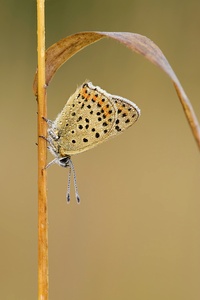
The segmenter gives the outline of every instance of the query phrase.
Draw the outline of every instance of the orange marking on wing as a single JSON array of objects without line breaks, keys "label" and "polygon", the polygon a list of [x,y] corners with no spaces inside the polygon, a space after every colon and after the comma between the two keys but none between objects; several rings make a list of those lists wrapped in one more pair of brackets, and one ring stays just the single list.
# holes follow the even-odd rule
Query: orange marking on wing
[{"label": "orange marking on wing", "polygon": [[110,108],[107,108],[106,106],[103,106],[102,109],[103,110],[106,117],[111,114],[109,112]]},{"label": "orange marking on wing", "polygon": [[93,99],[93,101],[97,101],[98,99],[99,98],[95,95],[94,91],[93,93],[92,91],[90,95],[91,99]]},{"label": "orange marking on wing", "polygon": [[87,89],[81,89],[81,92],[80,93],[83,98],[84,96],[84,99],[88,99],[89,96],[87,92]]},{"label": "orange marking on wing", "polygon": [[103,103],[102,100],[98,101],[98,102],[102,107]]},{"label": "orange marking on wing", "polygon": [[88,94],[87,93],[83,93],[85,94],[83,95],[85,99],[88,99]]}]

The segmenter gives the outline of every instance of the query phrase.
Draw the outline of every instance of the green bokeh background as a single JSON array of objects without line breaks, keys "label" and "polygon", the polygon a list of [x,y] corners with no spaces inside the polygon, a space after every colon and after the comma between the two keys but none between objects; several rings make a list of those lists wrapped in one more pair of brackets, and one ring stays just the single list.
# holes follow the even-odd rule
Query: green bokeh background
[{"label": "green bokeh background", "polygon": [[[112,40],[103,40],[83,50],[72,58],[61,68],[48,88],[48,118],[54,119],[78,85],[87,79],[111,93],[120,95],[134,101],[143,111],[139,121],[122,135],[91,150],[73,157],[82,204],[77,205],[73,191],[71,204],[67,205],[65,199],[67,184],[67,170],[54,165],[48,171],[50,299],[63,300],[93,299],[97,300],[120,299],[155,300],[196,300],[200,298],[200,207],[199,194],[200,166],[199,152],[171,82],[163,72],[144,59]],[[0,2],[1,60],[1,90],[0,113],[1,139],[1,188],[0,231],[1,242],[0,255],[0,300],[37,300],[37,146],[37,106],[32,91],[33,78],[37,63],[36,26],[36,1],[4,1]],[[51,0],[46,2],[46,47],[66,36],[80,31],[93,30],[136,32],[147,36],[160,46],[177,74],[200,119],[199,106],[200,86],[199,82],[200,22],[200,2],[195,0],[185,1],[132,0],[72,1]]]}]

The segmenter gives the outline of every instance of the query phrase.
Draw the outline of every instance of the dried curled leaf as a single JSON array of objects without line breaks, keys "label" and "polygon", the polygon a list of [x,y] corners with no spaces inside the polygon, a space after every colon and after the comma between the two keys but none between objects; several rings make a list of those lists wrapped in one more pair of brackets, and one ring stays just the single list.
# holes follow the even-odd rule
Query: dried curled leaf
[{"label": "dried curled leaf", "polygon": [[[103,38],[108,37],[118,41],[123,44],[129,48],[133,51],[142,55],[154,64],[160,67],[172,80],[184,110],[185,114],[197,143],[200,150],[200,127],[198,121],[191,104],[180,83],[177,77],[166,58],[162,52],[156,44],[146,37],[139,34],[132,33],[126,32],[81,32],[76,34],[69,36],[57,42],[47,49],[46,54],[46,84],[48,85],[53,76],[63,63],[64,63],[75,54],[82,49],[91,44]],[[36,73],[33,85],[34,94],[37,95],[38,82],[37,79],[37,71]]]}]

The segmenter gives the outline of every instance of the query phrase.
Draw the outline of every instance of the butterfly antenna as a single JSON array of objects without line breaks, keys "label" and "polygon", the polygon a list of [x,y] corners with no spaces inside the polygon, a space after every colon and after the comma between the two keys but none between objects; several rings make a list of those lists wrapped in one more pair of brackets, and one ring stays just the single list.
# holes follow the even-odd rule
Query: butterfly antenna
[{"label": "butterfly antenna", "polygon": [[[70,171],[71,169],[73,173],[74,183],[74,185],[76,197],[78,203],[80,203],[80,197],[78,191],[77,183],[76,179],[76,175],[74,166],[70,158],[68,162],[69,162]],[[69,174],[70,174],[71,177],[71,170]],[[69,191],[69,187],[68,185],[68,189]],[[69,180],[68,183],[69,185]]]},{"label": "butterfly antenna", "polygon": [[70,201],[70,190],[71,176],[71,165],[69,165],[68,181],[67,192],[66,197],[68,204]]}]

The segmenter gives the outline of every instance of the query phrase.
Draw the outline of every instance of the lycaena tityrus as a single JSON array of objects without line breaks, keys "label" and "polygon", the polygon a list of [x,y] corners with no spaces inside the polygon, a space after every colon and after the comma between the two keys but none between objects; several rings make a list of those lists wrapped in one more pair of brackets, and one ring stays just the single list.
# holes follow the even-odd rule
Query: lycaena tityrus
[{"label": "lycaena tityrus", "polygon": [[64,167],[69,167],[69,173],[67,197],[68,202],[70,199],[70,186],[71,168],[74,174],[75,188],[77,201],[79,202],[80,198],[78,194],[74,169],[70,156],[88,150],[105,141],[109,138],[117,135],[122,132],[136,122],[140,115],[140,109],[132,102],[124,98],[110,94],[98,87],[87,81],[81,85],[69,99],[61,112],[54,121],[46,120],[48,124],[48,135],[47,139],[48,143],[48,148],[50,151],[56,158],[47,165],[47,167],[55,163]]}]

